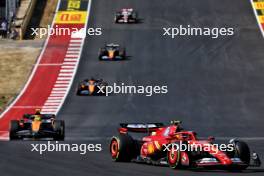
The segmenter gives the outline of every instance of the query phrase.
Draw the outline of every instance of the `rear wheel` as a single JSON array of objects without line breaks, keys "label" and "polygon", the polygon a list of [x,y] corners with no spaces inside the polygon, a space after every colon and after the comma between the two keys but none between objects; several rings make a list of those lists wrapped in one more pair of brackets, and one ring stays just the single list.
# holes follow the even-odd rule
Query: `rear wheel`
[{"label": "rear wheel", "polygon": [[121,59],[125,59],[126,57],[126,52],[125,48],[121,48],[119,51],[119,56],[123,58]]},{"label": "rear wheel", "polygon": [[102,61],[102,57],[106,55],[106,50],[104,48],[100,48],[99,53],[99,57],[98,55],[100,61],[101,59]]},{"label": "rear wheel", "polygon": [[81,94],[81,90],[78,88],[76,92],[76,95],[80,96]]},{"label": "rear wheel", "polygon": [[171,147],[169,151],[167,153],[167,160],[170,167],[170,168],[175,169],[179,167],[180,165],[180,150],[175,147]]},{"label": "rear wheel", "polygon": [[121,14],[120,13],[116,13],[114,20],[115,23],[119,23],[119,18],[120,20]]},{"label": "rear wheel", "polygon": [[65,124],[63,120],[55,120],[54,123],[54,130],[56,134],[55,133],[54,139],[57,140],[64,140],[65,136]]},{"label": "rear wheel", "polygon": [[136,12],[132,13],[132,19],[136,20],[134,21],[137,22],[137,16],[138,16]]},{"label": "rear wheel", "polygon": [[10,125],[9,134],[10,140],[14,140],[19,138],[18,137],[16,134],[19,130],[19,121],[17,120],[11,120]]},{"label": "rear wheel", "polygon": [[110,151],[112,159],[117,162],[128,162],[132,160],[135,156],[136,152],[135,142],[132,137],[126,134],[120,134],[120,135],[112,137],[112,139],[110,143]]}]

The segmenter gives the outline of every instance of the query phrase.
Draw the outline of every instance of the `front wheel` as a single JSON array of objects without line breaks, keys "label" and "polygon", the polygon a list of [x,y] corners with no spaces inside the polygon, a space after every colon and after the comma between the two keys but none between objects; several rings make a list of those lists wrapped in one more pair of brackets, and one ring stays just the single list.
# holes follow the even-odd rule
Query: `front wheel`
[{"label": "front wheel", "polygon": [[245,169],[249,166],[250,162],[250,150],[247,144],[248,143],[246,143],[242,141],[239,141],[235,142],[235,157],[240,158],[243,163],[244,161],[244,165],[245,163],[246,165],[239,168],[240,170],[244,170]]},{"label": "front wheel", "polygon": [[19,130],[19,121],[17,120],[11,120],[10,124],[9,135],[10,140],[14,140],[19,138],[18,137],[16,134]]}]

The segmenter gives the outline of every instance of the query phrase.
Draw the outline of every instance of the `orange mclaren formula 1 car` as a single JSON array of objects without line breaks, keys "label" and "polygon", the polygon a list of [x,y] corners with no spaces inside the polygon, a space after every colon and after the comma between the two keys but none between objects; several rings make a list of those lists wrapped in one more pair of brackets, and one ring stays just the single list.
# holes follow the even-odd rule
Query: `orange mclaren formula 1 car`
[{"label": "orange mclaren formula 1 car", "polygon": [[27,138],[41,139],[44,138],[52,138],[55,140],[64,140],[65,128],[64,121],[62,120],[56,120],[56,118],[54,114],[41,114],[38,112],[34,114],[25,114],[22,119],[18,120],[11,120],[9,134],[10,140],[15,140]]},{"label": "orange mclaren formula 1 car", "polygon": [[99,60],[109,61],[118,60],[125,60],[126,58],[126,52],[125,48],[121,48],[118,44],[116,44],[110,43],[112,44],[108,44],[104,46],[106,47],[100,48],[99,53]]},{"label": "orange mclaren formula 1 car", "polygon": [[[147,163],[157,165],[168,165],[172,168],[198,168],[236,170],[241,170],[245,169],[249,166],[260,166],[261,164],[259,157],[256,153],[250,154],[250,150],[248,146],[245,142],[234,139],[230,140],[228,144],[225,144],[226,148],[220,150],[218,145],[213,143],[214,139],[213,137],[203,140],[198,139],[195,132],[191,131],[186,131],[181,128],[179,121],[173,121],[173,123],[165,127],[162,123],[142,124],[120,124],[119,133],[117,136],[112,137],[110,144],[110,151],[112,159],[117,162],[128,161],[132,161],[142,163]],[[140,138],[138,134],[142,134]]]},{"label": "orange mclaren formula 1 car", "polygon": [[106,87],[108,84],[101,79],[96,79],[92,78],[90,79],[86,79],[80,82],[77,88],[77,90],[76,94],[79,95],[88,95],[92,96],[97,95],[103,95],[104,97],[106,90],[105,92]]}]

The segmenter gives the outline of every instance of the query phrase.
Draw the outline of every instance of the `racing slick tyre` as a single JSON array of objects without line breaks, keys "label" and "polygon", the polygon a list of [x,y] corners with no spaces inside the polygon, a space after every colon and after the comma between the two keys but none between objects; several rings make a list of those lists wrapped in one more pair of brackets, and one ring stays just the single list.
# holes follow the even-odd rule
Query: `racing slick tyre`
[{"label": "racing slick tyre", "polygon": [[243,141],[235,141],[234,145],[235,151],[235,155],[233,156],[239,158],[247,165],[241,166],[240,165],[238,169],[242,170],[247,168],[249,166],[250,162],[250,150],[247,144]]},{"label": "racing slick tyre", "polygon": [[119,51],[119,56],[123,58],[121,59],[125,59],[126,57],[126,52],[125,48],[121,48]]},{"label": "racing slick tyre", "polygon": [[19,130],[19,121],[17,120],[11,120],[10,125],[9,134],[10,140],[12,140],[19,139],[17,135],[16,136],[16,132],[20,131]]},{"label": "racing slick tyre", "polygon": [[135,21],[136,24],[137,22],[137,18],[138,20],[137,16],[138,16],[136,12],[135,11],[132,15],[132,19],[136,20]]},{"label": "racing slick tyre", "polygon": [[98,55],[99,60],[104,60],[101,58],[107,54],[106,49],[102,48],[100,48],[99,51],[99,57]]},{"label": "racing slick tyre", "polygon": [[54,140],[58,140],[60,141],[64,140],[65,136],[65,124],[63,120],[55,120],[54,123],[54,130],[56,134],[55,133]]},{"label": "racing slick tyre", "polygon": [[[175,169],[180,167],[180,161],[181,153],[179,149],[177,148],[179,147],[174,147],[174,145],[172,145],[172,148],[171,146],[169,151],[167,151],[167,161],[170,168]],[[179,143],[175,143],[176,145]]]},{"label": "racing slick tyre", "polygon": [[119,18],[120,20],[121,14],[120,13],[116,13],[114,20],[115,23],[119,23]]},{"label": "racing slick tyre", "polygon": [[126,134],[121,134],[117,136],[113,136],[110,143],[110,151],[113,161],[120,162],[128,162],[132,160],[135,156],[136,155],[136,151],[135,142],[132,137]]},{"label": "racing slick tyre", "polygon": [[81,90],[77,89],[76,94],[76,95],[80,96],[81,94]]}]

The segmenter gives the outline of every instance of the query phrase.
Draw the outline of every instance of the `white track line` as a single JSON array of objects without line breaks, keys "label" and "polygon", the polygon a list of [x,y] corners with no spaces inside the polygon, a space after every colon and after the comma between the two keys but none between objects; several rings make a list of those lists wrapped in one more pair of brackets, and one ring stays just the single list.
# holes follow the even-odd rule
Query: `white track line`
[{"label": "white track line", "polygon": [[71,38],[70,43],[75,43],[75,42],[79,43],[83,42],[82,41],[81,37],[80,39],[72,39]]},{"label": "white track line", "polygon": [[71,62],[73,61],[74,62],[78,61],[77,60],[77,58],[65,58],[64,61]]},{"label": "white track line", "polygon": [[70,43],[69,46],[70,47],[81,47],[81,43],[76,43],[78,44],[74,43]]},{"label": "white track line", "polygon": [[59,73],[59,77],[62,76],[72,76],[72,73]]},{"label": "white track line", "polygon": [[71,77],[60,77],[56,80],[71,80]]},{"label": "white track line", "polygon": [[56,88],[67,88],[69,86],[66,84],[57,84],[53,87]]},{"label": "white track line", "polygon": [[68,84],[70,82],[68,81],[56,81],[55,85],[56,84]]},{"label": "white track line", "polygon": [[66,70],[62,69],[64,70],[60,70],[60,73],[73,73],[73,70],[71,69]]},{"label": "white track line", "polygon": [[44,106],[56,106],[61,103],[59,102],[45,102]]},{"label": "white track line", "polygon": [[44,109],[46,110],[42,110],[41,113],[44,114],[56,114],[56,111],[58,110],[54,109]]},{"label": "white track line", "polygon": [[55,114],[56,111],[41,111],[42,114]]},{"label": "white track line", "polygon": [[43,106],[42,109],[57,109],[59,107],[57,106]]},{"label": "white track line", "polygon": [[45,102],[47,103],[58,103],[62,101],[60,100],[52,100],[50,99]]},{"label": "white track line", "polygon": [[59,97],[57,96],[53,96],[55,97],[48,97],[48,100],[46,101],[53,100],[60,100],[60,102],[63,98],[63,96]]},{"label": "white track line", "polygon": [[70,47],[69,46],[68,51],[80,51],[80,48],[76,47]]},{"label": "white track line", "polygon": [[63,98],[65,94],[66,93],[53,93],[49,95],[51,96],[49,97],[60,97],[61,98],[62,97]]},{"label": "white track line", "polygon": [[59,91],[53,90],[55,91],[51,91],[51,94],[65,94],[65,91]]},{"label": "white track line", "polygon": [[68,50],[66,54],[75,54],[79,55],[80,53],[80,51],[74,51]]},{"label": "white track line", "polygon": [[71,70],[75,68],[75,66],[63,66],[60,68],[67,69],[71,69]]},{"label": "white track line", "polygon": [[80,55],[72,54],[68,54],[64,57],[67,58],[78,58],[79,56]]},{"label": "white track line", "polygon": [[72,65],[76,66],[77,60],[74,62],[64,62],[63,65]]},{"label": "white track line", "polygon": [[58,87],[54,88],[53,87],[52,91],[63,91],[67,90],[67,87],[61,87],[57,88]]}]

